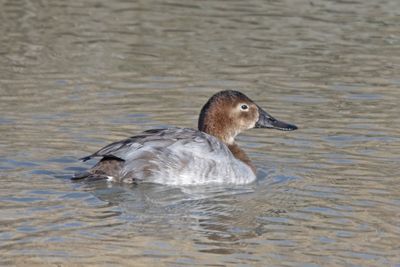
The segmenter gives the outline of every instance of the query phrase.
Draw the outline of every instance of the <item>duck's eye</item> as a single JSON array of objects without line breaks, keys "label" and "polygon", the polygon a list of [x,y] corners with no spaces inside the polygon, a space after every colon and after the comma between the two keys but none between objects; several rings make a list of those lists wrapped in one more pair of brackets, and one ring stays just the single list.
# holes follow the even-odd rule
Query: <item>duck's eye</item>
[{"label": "duck's eye", "polygon": [[240,110],[247,111],[249,107],[247,106],[249,105],[243,104],[242,104],[240,108],[242,109]]}]

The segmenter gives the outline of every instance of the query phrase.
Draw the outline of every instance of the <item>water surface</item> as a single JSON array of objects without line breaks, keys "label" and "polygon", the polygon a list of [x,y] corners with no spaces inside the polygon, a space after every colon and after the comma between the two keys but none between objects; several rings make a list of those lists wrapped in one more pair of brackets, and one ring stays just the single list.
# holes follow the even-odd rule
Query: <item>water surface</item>
[{"label": "water surface", "polygon": [[[120,266],[396,266],[400,265],[400,192],[398,183],[400,156],[400,78],[400,7],[397,0],[377,1],[191,1],[36,1],[2,0],[0,4],[0,198],[0,265],[37,266]],[[81,163],[78,159],[109,143],[154,127],[169,126],[196,127],[199,110],[209,96],[222,89],[240,89],[277,118],[296,124],[301,128],[293,133],[254,129],[241,135],[237,140],[258,167],[257,182],[244,187],[222,186],[176,188],[159,185],[121,185],[105,183],[73,183],[68,179],[73,173],[90,167],[93,162]]]}]

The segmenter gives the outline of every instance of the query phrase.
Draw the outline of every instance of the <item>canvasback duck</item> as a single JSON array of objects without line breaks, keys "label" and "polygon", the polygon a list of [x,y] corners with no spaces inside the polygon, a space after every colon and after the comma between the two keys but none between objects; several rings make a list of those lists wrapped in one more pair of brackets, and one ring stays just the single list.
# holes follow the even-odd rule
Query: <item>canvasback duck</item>
[{"label": "canvasback duck", "polygon": [[246,154],[235,142],[235,137],[242,131],[253,128],[272,128],[286,131],[297,130],[296,126],[275,119],[240,91],[226,90],[217,93],[211,97],[201,110],[198,122],[198,130],[187,128],[173,128],[148,130],[139,135],[120,141],[109,144],[93,154],[81,159],[85,161],[95,158],[100,158],[99,162],[88,171],[74,176],[72,180],[85,179],[107,179],[112,181],[129,183],[146,182],[173,185],[188,185],[217,183],[244,184],[253,182],[256,178],[256,169]]}]

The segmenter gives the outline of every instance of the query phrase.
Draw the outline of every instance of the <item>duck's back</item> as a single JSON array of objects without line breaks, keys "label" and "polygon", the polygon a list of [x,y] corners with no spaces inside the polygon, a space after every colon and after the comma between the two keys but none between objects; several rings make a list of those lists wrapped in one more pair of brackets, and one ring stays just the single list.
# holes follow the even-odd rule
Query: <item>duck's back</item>
[{"label": "duck's back", "polygon": [[89,175],[107,177],[115,181],[130,182],[141,181],[165,184],[185,185],[190,184],[225,183],[244,184],[255,180],[255,175],[249,166],[234,157],[228,147],[217,138],[197,130],[186,128],[170,128],[163,129],[148,130],[139,135],[109,145],[82,160],[88,160],[94,157],[103,158],[89,171]]}]

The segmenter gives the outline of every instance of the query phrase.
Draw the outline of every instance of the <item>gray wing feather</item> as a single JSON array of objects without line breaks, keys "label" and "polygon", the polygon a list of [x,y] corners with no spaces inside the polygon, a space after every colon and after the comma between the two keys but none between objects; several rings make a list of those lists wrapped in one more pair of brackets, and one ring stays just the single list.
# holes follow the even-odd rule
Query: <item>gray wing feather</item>
[{"label": "gray wing feather", "polygon": [[[202,132],[193,129],[185,128],[169,128],[167,129],[154,129],[146,131],[139,135],[135,136],[116,142],[110,144],[104,147],[93,154],[83,158],[81,160],[86,161],[96,157],[110,157],[122,160],[126,160],[132,157],[132,155],[143,147],[156,149],[170,147],[172,150],[175,146],[178,150],[180,145],[186,147],[191,145],[190,143],[195,143],[197,144],[192,144],[207,150],[206,152],[214,151],[221,148],[221,143],[214,138]],[[199,143],[205,143],[206,145],[199,146]]]}]

